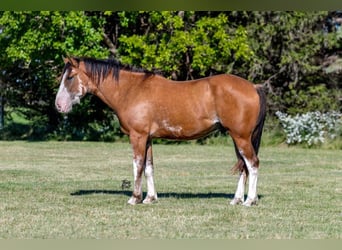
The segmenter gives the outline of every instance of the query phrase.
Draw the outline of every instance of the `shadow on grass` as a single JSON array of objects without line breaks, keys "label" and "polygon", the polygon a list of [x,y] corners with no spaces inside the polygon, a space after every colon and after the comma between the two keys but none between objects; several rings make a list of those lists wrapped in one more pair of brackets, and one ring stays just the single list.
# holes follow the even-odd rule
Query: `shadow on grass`
[{"label": "shadow on grass", "polygon": [[[198,198],[203,199],[220,198],[234,199],[234,194],[230,193],[229,194],[223,193],[210,193],[212,192],[206,193],[181,193],[171,192],[168,192],[164,193],[158,193],[158,198],[170,198],[185,199]],[[79,196],[97,194],[122,195],[125,195],[130,197],[133,193],[130,191],[122,190],[80,190],[70,194],[70,195],[75,196]],[[264,196],[262,195],[258,195],[259,200]],[[143,196],[145,197],[146,196],[146,192],[144,192]]]}]

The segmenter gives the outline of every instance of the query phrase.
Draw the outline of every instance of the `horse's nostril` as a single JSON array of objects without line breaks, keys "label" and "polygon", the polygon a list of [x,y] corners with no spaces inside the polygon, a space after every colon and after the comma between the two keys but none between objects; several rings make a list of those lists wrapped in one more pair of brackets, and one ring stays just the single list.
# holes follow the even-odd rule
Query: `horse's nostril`
[{"label": "horse's nostril", "polygon": [[55,106],[56,106],[57,111],[59,111],[60,113],[61,109],[61,105],[60,104],[56,102]]}]

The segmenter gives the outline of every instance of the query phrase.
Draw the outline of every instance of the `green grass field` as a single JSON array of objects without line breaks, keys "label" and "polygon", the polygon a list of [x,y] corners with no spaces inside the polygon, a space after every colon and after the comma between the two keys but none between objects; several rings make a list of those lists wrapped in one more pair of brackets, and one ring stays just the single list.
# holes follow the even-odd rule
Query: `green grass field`
[{"label": "green grass field", "polygon": [[131,194],[131,188],[121,189],[122,179],[132,180],[132,154],[129,144],[114,143],[68,142],[0,142],[0,238],[79,239],[89,238],[114,239],[188,239],[342,239],[342,150],[305,149],[292,147],[262,147],[260,153],[261,167],[258,188],[260,198],[258,207],[228,206],[236,188],[237,176],[231,175],[230,169],[235,162],[234,149],[230,146],[215,145],[215,146],[189,144],[179,145],[154,145],[155,180],[160,202],[150,205],[131,206],[126,204]]}]

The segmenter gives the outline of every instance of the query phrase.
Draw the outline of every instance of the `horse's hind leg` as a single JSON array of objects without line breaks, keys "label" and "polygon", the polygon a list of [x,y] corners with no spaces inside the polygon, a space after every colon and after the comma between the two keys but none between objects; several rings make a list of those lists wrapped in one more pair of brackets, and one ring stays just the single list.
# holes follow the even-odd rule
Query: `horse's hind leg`
[{"label": "horse's hind leg", "polygon": [[[234,141],[241,156],[242,157],[247,168],[249,181],[247,200],[242,203],[246,206],[250,206],[256,204],[258,199],[257,194],[257,185],[258,173],[259,161],[254,150],[250,138],[244,138],[240,137],[236,138],[233,137]],[[244,184],[243,174],[241,174],[238,184],[237,193],[236,191],[235,197],[231,204],[236,204],[236,199],[240,199],[242,192]]]},{"label": "horse's hind leg", "polygon": [[235,141],[234,144],[236,154],[238,161],[232,169],[233,174],[234,173],[239,172],[240,174],[238,183],[234,198],[230,203],[231,205],[235,205],[240,204],[244,202],[244,191],[246,182],[248,175],[248,171],[243,159],[238,150]]},{"label": "horse's hind leg", "polygon": [[238,168],[240,173],[240,175],[236,191],[234,197],[234,198],[230,203],[231,205],[235,205],[240,204],[244,202],[244,190],[246,182],[247,174],[246,170],[243,169],[244,163],[242,159],[238,159],[238,162],[237,162],[235,167],[233,168]]}]

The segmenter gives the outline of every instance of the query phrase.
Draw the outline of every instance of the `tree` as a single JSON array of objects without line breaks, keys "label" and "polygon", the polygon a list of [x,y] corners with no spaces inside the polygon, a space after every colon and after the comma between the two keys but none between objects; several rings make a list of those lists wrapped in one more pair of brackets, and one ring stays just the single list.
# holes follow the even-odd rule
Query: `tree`
[{"label": "tree", "polygon": [[182,80],[198,78],[219,72],[231,73],[234,64],[248,64],[253,53],[249,46],[246,30],[241,26],[232,29],[226,14],[217,12],[212,15],[203,13],[178,11],[164,11],[160,12],[154,11],[149,12],[119,12],[121,26],[126,30],[118,37],[119,44],[119,52],[121,60],[130,64],[137,64],[150,69],[155,68],[161,69],[167,76],[171,76],[175,79]]},{"label": "tree", "polygon": [[335,32],[326,32],[325,27],[329,12],[271,12],[238,12],[232,13],[232,21],[237,22],[246,27],[250,41],[251,48],[254,53],[252,67],[244,70],[248,71],[248,78],[253,81],[266,84],[269,91],[269,108],[273,114],[277,109],[294,114],[294,113],[319,110],[326,111],[338,109],[339,104],[338,97],[338,91],[336,91],[336,85],[332,83],[332,79],[324,70],[324,61],[330,54],[334,54],[336,50],[341,49],[340,41]]},{"label": "tree", "polygon": [[108,56],[108,50],[102,46],[103,23],[103,19],[87,16],[85,12],[52,12],[46,11],[36,12],[29,11],[25,12],[0,12],[0,26],[2,31],[0,35],[1,95],[5,100],[5,105],[12,108],[16,109],[16,112],[21,112],[32,124],[32,133],[44,135],[54,130],[61,120],[61,116],[57,114],[53,107],[55,93],[58,75],[61,72],[63,63],[62,58],[67,55],[82,55],[100,57]]}]

